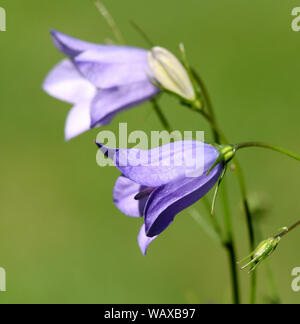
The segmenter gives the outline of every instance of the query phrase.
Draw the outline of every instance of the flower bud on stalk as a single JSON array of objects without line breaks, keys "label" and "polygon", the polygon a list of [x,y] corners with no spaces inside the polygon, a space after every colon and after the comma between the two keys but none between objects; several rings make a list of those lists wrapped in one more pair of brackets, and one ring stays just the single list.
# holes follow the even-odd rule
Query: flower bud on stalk
[{"label": "flower bud on stalk", "polygon": [[191,103],[197,103],[198,107],[199,105],[194,87],[188,73],[183,65],[172,53],[165,49],[161,47],[155,47],[150,51],[148,53],[148,63],[152,73],[163,89],[173,93],[177,95],[183,99]]},{"label": "flower bud on stalk", "polygon": [[240,269],[243,270],[249,267],[250,267],[249,273],[255,270],[257,266],[273,253],[276,249],[281,239],[280,235],[275,237],[272,237],[260,243],[256,250],[251,253],[248,257],[241,261],[241,262],[245,261],[250,258],[252,260]]}]

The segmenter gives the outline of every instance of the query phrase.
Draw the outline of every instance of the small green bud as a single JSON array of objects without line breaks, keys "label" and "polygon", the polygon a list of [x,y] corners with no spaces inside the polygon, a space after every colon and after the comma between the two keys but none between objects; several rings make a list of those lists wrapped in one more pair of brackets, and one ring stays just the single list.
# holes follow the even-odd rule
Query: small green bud
[{"label": "small green bud", "polygon": [[172,53],[165,49],[160,47],[155,47],[150,51],[148,53],[148,63],[151,71],[154,77],[164,89],[173,93],[190,102],[196,102],[196,93],[188,73],[181,62],[175,57]]},{"label": "small green bud", "polygon": [[260,243],[256,250],[251,253],[248,257],[241,261],[242,262],[247,261],[245,260],[251,259],[249,263],[248,263],[240,269],[243,270],[249,267],[250,267],[250,269],[249,273],[255,270],[257,266],[273,253],[276,249],[281,239],[281,237],[280,236],[276,236],[268,239]]}]

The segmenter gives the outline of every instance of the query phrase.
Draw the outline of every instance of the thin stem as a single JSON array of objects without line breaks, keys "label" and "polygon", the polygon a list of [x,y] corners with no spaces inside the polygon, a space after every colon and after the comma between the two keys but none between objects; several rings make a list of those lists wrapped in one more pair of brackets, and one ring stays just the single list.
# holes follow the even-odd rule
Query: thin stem
[{"label": "thin stem", "polygon": [[[227,234],[227,242],[224,243],[224,247],[227,249],[231,266],[231,272],[233,292],[233,298],[235,304],[240,304],[239,282],[236,261],[236,257],[235,246],[233,236],[231,220],[231,214],[228,202],[227,188],[224,184],[223,193],[223,199],[224,211],[225,223]],[[221,139],[225,137],[219,129],[216,123],[211,102],[206,88],[204,88],[203,93],[206,104],[210,107],[209,110],[212,115],[207,114],[204,110],[199,111],[209,122],[211,126],[214,136],[216,143],[221,144]],[[202,86],[204,84],[200,83],[202,84],[198,86]]]},{"label": "thin stem", "polygon": [[[250,208],[247,198],[247,193],[244,175],[243,176],[243,171],[240,165],[238,160],[235,161],[235,162],[238,180],[242,196],[245,215],[246,215],[247,226],[249,235],[250,246],[250,250],[253,251],[255,248],[255,237],[254,226]],[[251,285],[250,296],[250,302],[251,304],[255,304],[256,300],[257,280],[257,272],[254,270],[251,275],[250,281],[251,279],[250,287]]]},{"label": "thin stem", "polygon": [[125,40],[121,32],[112,16],[109,12],[108,10],[100,0],[93,0],[93,1],[101,14],[106,21],[108,25],[111,29],[114,34],[115,37],[119,44],[124,45],[126,44]]},{"label": "thin stem", "polygon": [[221,227],[218,222],[215,214],[212,215],[211,212],[211,208],[212,204],[211,204],[206,196],[205,195],[202,199],[204,203],[204,205],[210,217],[211,223],[215,230],[219,236],[220,238],[220,240],[223,244],[223,234],[221,228]]},{"label": "thin stem", "polygon": [[138,24],[133,21],[130,21],[130,22],[133,27],[142,37],[145,41],[150,47],[154,47],[155,46],[151,39],[150,38],[147,34]]},{"label": "thin stem", "polygon": [[[239,283],[236,259],[236,254],[234,245],[231,220],[227,194],[225,185],[223,189],[224,204],[225,214],[226,214],[225,218],[225,222],[227,230],[227,240],[223,242],[224,247],[227,249],[229,258],[231,273],[233,292],[233,299],[235,304],[240,304],[240,298]],[[171,131],[171,128],[166,117],[163,114],[160,108],[156,99],[153,99],[152,102],[154,108],[161,122],[164,127]],[[220,229],[219,225],[214,217],[211,217],[216,230],[220,235],[222,237],[221,229]]]},{"label": "thin stem", "polygon": [[[196,71],[192,69],[192,73],[195,79],[202,91],[208,112],[208,114],[204,111],[199,111],[207,120],[210,124],[214,134],[215,139],[217,143],[222,141],[227,144],[229,143],[222,131],[219,129],[213,107],[211,99],[208,91],[204,83]],[[250,250],[253,251],[255,247],[255,240],[254,229],[251,212],[248,201],[246,188],[244,175],[241,167],[236,157],[236,166],[237,164],[236,172],[242,196],[245,213],[247,221],[247,225],[249,234],[250,246]],[[256,291],[257,281],[256,274],[254,271],[251,278],[251,293],[250,300],[254,305],[256,298]]]},{"label": "thin stem", "polygon": [[[203,96],[205,101],[205,104],[207,108],[212,121],[216,126],[216,118],[213,107],[211,99],[208,91],[205,84],[198,73],[193,69],[191,69],[192,74],[196,81],[202,91]],[[219,137],[219,133],[217,132],[215,132],[215,136],[218,138]],[[216,142],[218,142],[217,140]]]},{"label": "thin stem", "polygon": [[157,98],[156,100],[155,98],[151,100],[151,102],[156,113],[158,117],[164,128],[166,128],[170,133],[172,130],[172,129],[166,117],[163,113],[158,103]]},{"label": "thin stem", "polygon": [[246,143],[241,143],[236,145],[236,150],[253,147],[263,148],[275,151],[281,153],[294,159],[300,161],[300,155],[294,153],[287,150],[286,149],[260,142],[244,142]]},{"label": "thin stem", "polygon": [[246,215],[248,228],[249,228],[249,235],[250,247],[252,251],[255,249],[255,235],[251,212],[248,200],[247,199],[247,192],[246,187],[245,180],[242,169],[238,161],[235,161],[235,163],[238,179],[242,197],[243,201],[244,210]]},{"label": "thin stem", "polygon": [[299,226],[300,226],[300,221],[299,221],[293,225],[286,230],[279,234],[279,235],[277,236],[281,238],[289,233]]},{"label": "thin stem", "polygon": [[223,188],[222,193],[223,191],[224,212],[226,235],[227,236],[226,241],[224,244],[228,252],[229,260],[231,269],[231,273],[233,290],[233,295],[234,303],[236,304],[240,304],[239,281],[238,276],[235,247],[234,243],[232,226],[230,209],[229,206],[229,202],[227,193],[225,180],[223,180]]},{"label": "thin stem", "polygon": [[208,114],[203,110],[197,110],[197,112],[198,112],[210,123],[211,127],[214,137],[214,139],[217,144],[221,144],[221,142],[223,142],[227,143],[226,137],[225,136],[219,128],[214,119]]}]

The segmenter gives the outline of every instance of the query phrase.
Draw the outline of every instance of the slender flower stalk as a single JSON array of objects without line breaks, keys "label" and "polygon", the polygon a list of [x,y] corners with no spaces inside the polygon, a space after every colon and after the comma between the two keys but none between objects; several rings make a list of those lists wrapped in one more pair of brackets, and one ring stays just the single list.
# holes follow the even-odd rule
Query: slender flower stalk
[{"label": "slender flower stalk", "polygon": [[297,154],[289,151],[283,148],[278,147],[273,145],[265,144],[267,143],[257,142],[244,142],[246,143],[242,143],[235,145],[236,150],[241,150],[239,149],[254,147],[267,149],[275,151],[283,154],[296,160],[300,161],[300,155]]},{"label": "slender flower stalk", "polygon": [[114,19],[110,13],[104,5],[101,0],[91,0],[94,2],[100,13],[103,17],[114,34],[114,35],[116,39],[120,45],[125,45],[126,42],[119,28]]},{"label": "slender flower stalk", "polygon": [[300,226],[300,219],[298,222],[288,228],[287,228],[279,234],[278,233],[278,237],[282,238],[283,237],[295,229],[299,226]]},{"label": "slender flower stalk", "polygon": [[233,234],[233,230],[231,218],[231,213],[229,203],[229,199],[228,197],[226,183],[223,183],[223,197],[224,213],[226,232],[226,241],[224,242],[224,246],[227,250],[229,258],[231,272],[233,291],[234,304],[240,304],[240,293],[239,280],[236,262],[237,258],[236,257],[236,252],[234,239]]},{"label": "slender flower stalk", "polygon": [[[240,302],[239,281],[237,268],[236,263],[236,255],[235,246],[232,227],[231,220],[231,214],[229,205],[228,201],[227,188],[223,183],[223,200],[225,223],[227,235],[227,242],[224,243],[224,247],[227,249],[229,257],[231,267],[231,271],[233,291],[233,296],[235,304],[239,304]],[[201,114],[210,124],[214,138],[216,143],[221,144],[222,141],[227,144],[228,142],[225,136],[222,131],[218,127],[211,99],[208,91],[204,83],[198,74],[194,69],[191,69],[192,74],[202,93],[204,103],[204,107],[207,108],[208,113],[204,109],[200,110],[195,107],[194,106],[194,110]],[[245,192],[244,187],[242,192]],[[250,226],[251,230],[254,227]],[[244,176],[240,175],[242,178]]]},{"label": "slender flower stalk", "polygon": [[[224,247],[227,249],[230,262],[233,290],[233,298],[235,304],[240,304],[240,294],[238,274],[237,270],[236,261],[236,254],[235,247],[233,239],[232,226],[231,220],[226,187],[224,186],[223,190],[223,194],[224,200],[223,198],[225,213],[225,222],[227,235],[227,239],[223,243]],[[219,134],[222,132],[216,129],[215,123],[211,117],[204,112],[200,110],[196,107],[197,111],[204,115],[204,116],[213,126],[212,127],[216,143],[221,144],[220,138],[224,136]],[[161,119],[163,126],[165,126],[165,121]],[[210,111],[213,111],[211,107]]]},{"label": "slender flower stalk", "polygon": [[171,134],[172,128],[168,120],[162,111],[162,110],[158,102],[157,98],[153,98],[151,101],[153,107],[163,127]]}]

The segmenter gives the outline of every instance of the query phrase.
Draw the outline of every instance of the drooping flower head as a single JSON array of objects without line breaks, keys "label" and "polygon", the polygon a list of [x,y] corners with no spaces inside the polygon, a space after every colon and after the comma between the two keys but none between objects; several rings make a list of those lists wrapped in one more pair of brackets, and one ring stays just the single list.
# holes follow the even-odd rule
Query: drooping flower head
[{"label": "drooping flower head", "polygon": [[[102,152],[113,160],[116,167],[121,171],[122,175],[117,181],[114,190],[114,201],[117,207],[125,214],[132,217],[144,217],[144,223],[138,236],[138,240],[141,251],[145,254],[150,243],[173,222],[176,215],[198,201],[210,191],[216,184],[224,168],[224,163],[220,162],[211,170],[212,167],[216,162],[220,156],[220,152],[214,146],[194,141],[180,141],[147,151],[132,149],[127,150],[121,149],[112,149],[105,147],[100,143],[97,143]],[[202,156],[194,156],[198,152],[202,152]],[[194,163],[200,157],[201,164]]]},{"label": "drooping flower head", "polygon": [[65,128],[65,138],[68,140],[94,127],[105,125],[109,123],[117,113],[146,101],[156,95],[161,90],[152,84],[150,77],[153,77],[147,61],[147,51],[139,48],[110,45],[99,45],[90,43],[76,39],[56,31],[51,32],[55,45],[62,53],[68,57],[60,63],[50,72],[43,85],[44,90],[51,95],[59,99],[70,103],[74,105],[68,116]]}]

